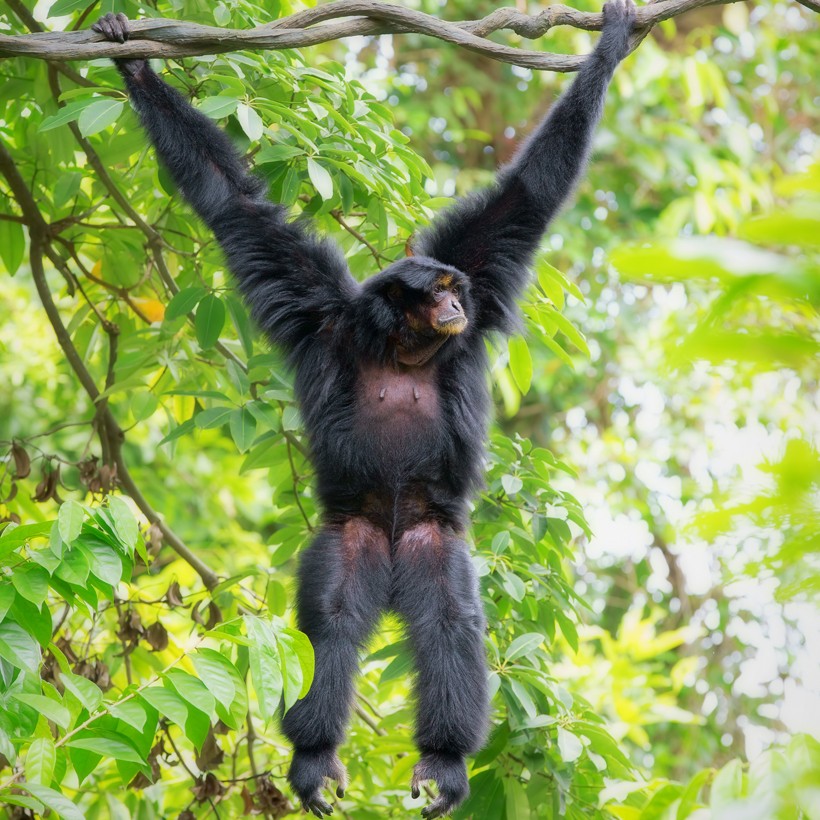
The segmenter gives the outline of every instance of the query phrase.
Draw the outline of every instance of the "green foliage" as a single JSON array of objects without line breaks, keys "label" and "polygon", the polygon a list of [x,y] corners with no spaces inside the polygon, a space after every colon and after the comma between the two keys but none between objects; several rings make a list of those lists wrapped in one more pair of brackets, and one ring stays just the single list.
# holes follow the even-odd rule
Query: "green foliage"
[{"label": "green foliage", "polygon": [[[204,627],[178,647],[159,621],[145,628],[135,607],[124,608],[115,591],[119,585],[131,583],[135,562],[148,557],[131,508],[118,496],[109,496],[107,505],[87,508],[72,500],[61,504],[57,520],[27,527],[8,525],[0,537],[0,553],[6,572],[0,583],[0,598],[3,610],[0,622],[0,752],[11,765],[21,764],[0,786],[0,798],[14,804],[20,787],[28,791],[35,801],[19,803],[41,813],[46,806],[65,818],[84,816],[75,804],[59,793],[69,771],[73,770],[81,786],[106,759],[116,763],[116,777],[126,786],[140,775],[150,778],[155,760],[155,738],[186,739],[199,754],[212,737],[215,720],[236,731],[248,720],[249,698],[241,668],[251,667],[258,710],[267,721],[277,712],[281,698],[286,709],[307,693],[313,676],[313,649],[302,633],[249,614],[241,621],[225,622],[212,631]],[[121,641],[136,641],[144,637],[158,653],[137,682],[127,666],[127,685],[111,697],[92,679],[72,672],[70,660],[54,639],[50,606],[63,606],[62,619],[93,618],[100,630],[117,634]],[[127,656],[137,647],[125,646]]]}]

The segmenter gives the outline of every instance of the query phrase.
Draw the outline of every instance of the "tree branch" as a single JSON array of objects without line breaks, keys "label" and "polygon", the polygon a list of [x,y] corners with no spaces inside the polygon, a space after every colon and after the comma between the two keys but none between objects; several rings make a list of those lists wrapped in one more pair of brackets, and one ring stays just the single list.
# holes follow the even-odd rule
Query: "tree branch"
[{"label": "tree branch", "polygon": [[62,350],[86,393],[98,409],[97,414],[101,442],[116,464],[118,481],[149,521],[159,527],[166,541],[177,554],[193,567],[208,589],[212,589],[219,583],[219,576],[198,557],[173,531],[152,507],[132,478],[122,455],[123,433],[106,402],[100,399],[100,390],[73,343],[54,302],[46,280],[43,259],[49,240],[49,227],[43,218],[30,191],[15,165],[12,157],[5,145],[0,141],[0,173],[6,180],[23,213],[30,235],[30,262],[34,283],[47,316]]},{"label": "tree branch", "polygon": [[[26,56],[53,61],[110,58],[165,58],[215,54],[244,49],[288,49],[304,47],[352,36],[413,33],[427,35],[497,60],[533,69],[569,72],[578,70],[585,60],[585,55],[568,55],[531,51],[508,46],[486,39],[492,33],[507,29],[526,39],[538,39],[553,27],[564,25],[589,31],[600,30],[603,24],[603,13],[582,11],[563,5],[550,5],[536,15],[527,15],[514,8],[500,8],[480,20],[454,23],[441,20],[431,15],[376,0],[336,0],[249,30],[227,29],[169,19],[148,19],[131,21],[131,40],[124,44],[109,42],[92,30],[64,32],[41,32],[24,35],[0,35],[0,56]],[[634,48],[653,25],[702,6],[736,2],[741,0],[660,0],[637,9],[637,27],[633,42]],[[817,0],[797,0],[814,11],[820,10]]]}]

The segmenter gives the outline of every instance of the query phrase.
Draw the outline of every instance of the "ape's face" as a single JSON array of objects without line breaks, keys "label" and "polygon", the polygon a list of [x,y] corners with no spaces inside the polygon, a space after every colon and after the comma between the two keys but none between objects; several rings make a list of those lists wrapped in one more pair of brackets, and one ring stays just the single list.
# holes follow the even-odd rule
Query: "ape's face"
[{"label": "ape's face", "polygon": [[409,303],[405,309],[405,316],[408,326],[421,335],[427,336],[432,332],[446,336],[458,335],[466,328],[468,321],[461,303],[462,293],[462,285],[451,273],[445,273],[433,281],[427,291],[415,294],[416,298],[406,299]]},{"label": "ape's face", "polygon": [[366,296],[380,329],[384,332],[389,348],[393,349],[399,362],[406,365],[417,366],[427,363],[449,339],[463,332],[469,323],[470,307],[467,278],[461,271],[426,257],[411,257],[394,263],[366,283],[365,288]]}]

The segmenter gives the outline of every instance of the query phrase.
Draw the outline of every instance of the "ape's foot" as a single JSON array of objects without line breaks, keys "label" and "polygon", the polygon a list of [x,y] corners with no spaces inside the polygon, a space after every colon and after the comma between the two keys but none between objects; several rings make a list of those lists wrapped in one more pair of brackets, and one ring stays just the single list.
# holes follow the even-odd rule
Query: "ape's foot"
[{"label": "ape's foot", "polygon": [[439,794],[430,805],[424,808],[421,813],[426,820],[432,820],[449,814],[465,800],[469,793],[465,761],[461,755],[429,752],[424,754],[415,768],[411,784],[411,794],[415,798],[419,797],[422,784],[429,780],[435,781]]},{"label": "ape's foot", "polygon": [[347,774],[334,749],[296,749],[294,753],[288,776],[289,781],[302,803],[303,809],[320,818],[333,813],[333,807],[321,796],[326,777],[337,782],[336,793],[337,797],[343,798],[347,783]]}]

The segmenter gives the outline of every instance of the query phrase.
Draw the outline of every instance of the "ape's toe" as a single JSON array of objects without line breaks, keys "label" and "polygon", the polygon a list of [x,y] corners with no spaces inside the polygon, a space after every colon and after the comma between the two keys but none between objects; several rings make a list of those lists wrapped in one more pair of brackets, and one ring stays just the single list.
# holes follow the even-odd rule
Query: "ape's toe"
[{"label": "ape's toe", "polygon": [[463,802],[469,794],[469,789],[464,758],[457,754],[435,753],[425,753],[415,768],[411,784],[411,795],[415,798],[420,796],[422,783],[427,780],[435,781],[439,794],[421,813],[425,820],[434,820],[449,814]]},{"label": "ape's toe", "polygon": [[305,811],[309,811],[319,818],[333,814],[333,807],[322,798],[318,791],[303,803],[303,807]]}]

